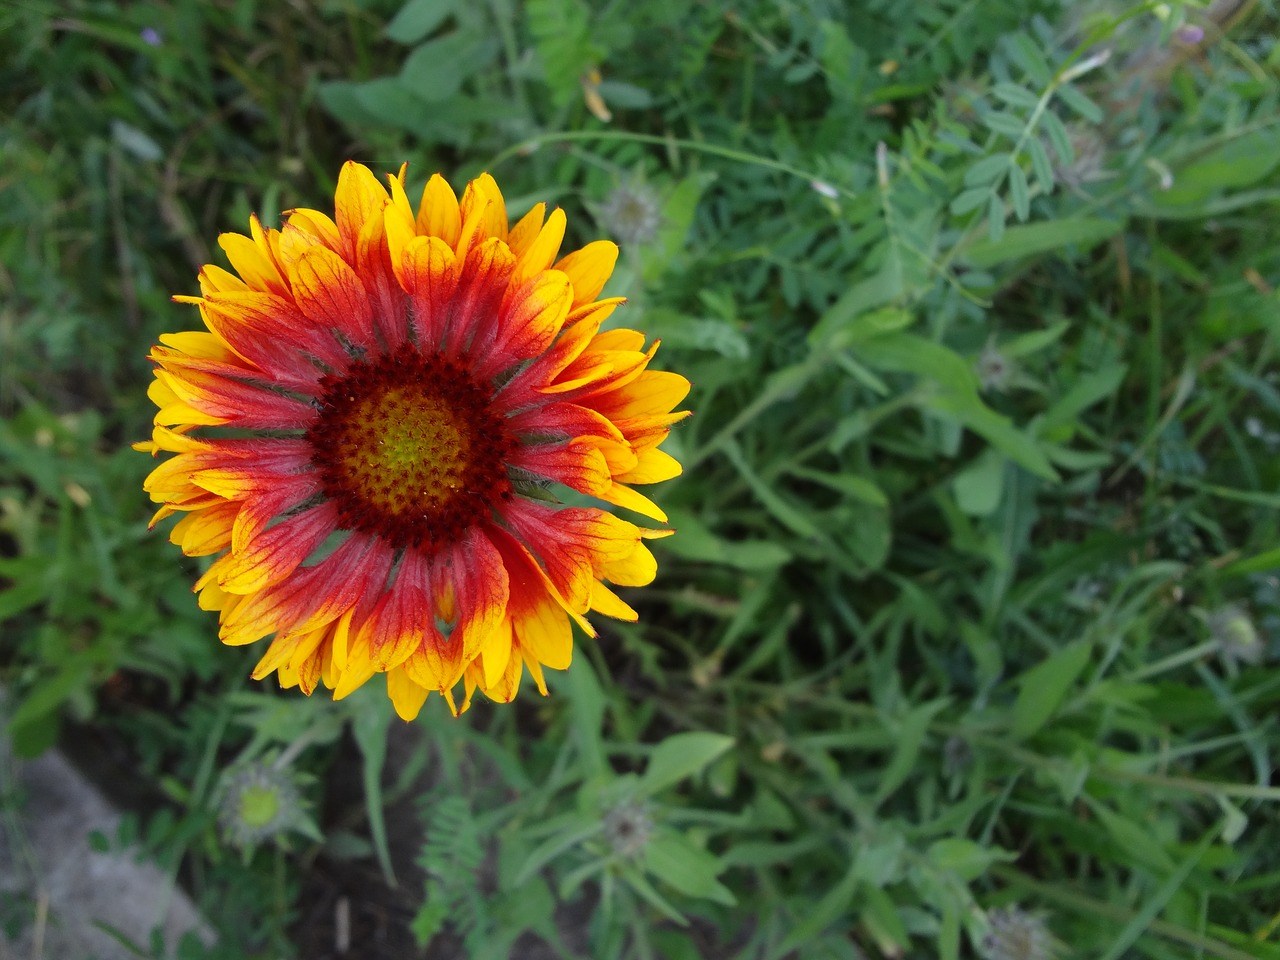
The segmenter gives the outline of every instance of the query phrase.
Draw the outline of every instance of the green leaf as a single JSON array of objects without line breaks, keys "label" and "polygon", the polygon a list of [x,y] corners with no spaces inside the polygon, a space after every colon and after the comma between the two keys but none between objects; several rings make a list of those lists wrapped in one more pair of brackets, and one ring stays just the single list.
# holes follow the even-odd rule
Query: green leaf
[{"label": "green leaf", "polygon": [[644,849],[645,866],[649,872],[668,885],[688,896],[710,899],[728,906],[737,904],[734,895],[716,879],[723,868],[719,858],[702,848],[695,846],[684,836],[671,830],[659,829],[648,840]]},{"label": "green leaf", "polygon": [[967,189],[960,193],[950,204],[950,211],[957,216],[965,214],[977,209],[987,203],[992,191],[992,187],[987,185]]},{"label": "green leaf", "polygon": [[585,657],[576,657],[567,672],[569,695],[572,707],[573,725],[584,773],[590,777],[608,770],[601,733],[606,705],[604,695],[589,659]]},{"label": "green leaf", "polygon": [[[649,903],[674,922],[682,926],[688,925],[688,921],[679,910],[657,891],[643,874],[635,866],[629,865],[622,869],[622,877],[633,890]],[[561,895],[563,899],[566,895],[566,891],[562,888]],[[588,864],[584,867],[595,867],[595,864]]]},{"label": "green leaf", "polygon": [[957,505],[963,512],[972,516],[988,516],[995,512],[1001,501],[1006,460],[994,449],[987,449],[953,479],[952,486]]},{"label": "green leaf", "polygon": [[811,469],[796,465],[788,468],[787,472],[791,475],[815,482],[842,493],[853,499],[872,506],[887,507],[889,503],[888,498],[882,489],[870,479],[853,474],[839,474]]},{"label": "green leaf", "polygon": [[1240,559],[1224,567],[1220,572],[1226,576],[1240,576],[1280,569],[1280,547],[1274,547],[1251,556]]},{"label": "green leaf", "polygon": [[724,453],[737,469],[756,497],[774,519],[798,536],[806,539],[819,537],[819,530],[815,520],[808,511],[774,489],[746,461],[736,441],[730,440],[723,445]]},{"label": "green leaf", "polygon": [[950,704],[950,698],[942,698],[920,705],[909,711],[898,721],[885,723],[895,739],[896,745],[877,787],[874,802],[878,806],[903,784],[914,770],[932,718]]},{"label": "green leaf", "polygon": [[165,151],[151,136],[144,131],[119,119],[113,119],[110,126],[113,140],[137,159],[146,162],[155,162],[165,157]]},{"label": "green leaf", "polygon": [[1033,137],[1027,140],[1025,145],[1032,164],[1032,169],[1042,193],[1047,196],[1052,193],[1055,187],[1055,175],[1045,147],[1039,139]]},{"label": "green leaf", "polygon": [[1000,647],[987,630],[966,619],[962,619],[959,623],[960,634],[970,655],[973,660],[979,684],[985,688],[995,683],[1003,670],[1004,663]]},{"label": "green leaf", "polygon": [[367,816],[378,861],[388,885],[394,888],[397,884],[389,852],[381,785],[381,774],[386,757],[387,735],[394,712],[390,699],[368,690],[360,692],[360,700],[353,699],[357,709],[352,726],[352,732],[362,755],[362,767]]},{"label": "green leaf", "polygon": [[1174,870],[1174,862],[1165,848],[1153,833],[1143,824],[1110,808],[1107,804],[1094,800],[1086,795],[1084,799],[1090,810],[1102,824],[1114,845],[1125,854],[1127,859],[1136,864],[1144,864],[1162,873]]},{"label": "green leaf", "polygon": [[684,252],[687,245],[687,237],[703,193],[716,179],[715,172],[703,171],[686,176],[678,182],[666,197],[661,214],[661,225],[653,242],[648,248],[643,266],[643,275],[647,282],[656,285]]},{"label": "green leaf", "polygon": [[6,620],[29,608],[36,606],[45,600],[47,592],[46,585],[34,578],[29,580],[20,581],[0,591],[0,621]]},{"label": "green leaf", "polygon": [[964,182],[967,187],[998,184],[1003,177],[1011,161],[1008,153],[1001,153],[980,159],[965,171]]},{"label": "green leaf", "polygon": [[807,914],[801,917],[774,951],[772,956],[781,957],[814,940],[826,929],[846,914],[851,908],[860,884],[855,867],[851,867],[841,880],[829,889]]},{"label": "green leaf", "polygon": [[999,345],[999,352],[1007,358],[1012,359],[1030,355],[1048,347],[1059,340],[1070,327],[1070,322],[1062,320],[1043,330],[1039,330],[1017,336]]},{"label": "green leaf", "polygon": [[679,536],[662,542],[661,550],[686,559],[709,563],[719,563],[745,571],[754,572],[773,570],[789,561],[792,555],[783,545],[766,540],[727,541],[714,535],[709,528],[689,512],[672,510],[670,514],[671,525],[679,531]]},{"label": "green leaf", "polygon": [[1033,473],[1046,479],[1057,480],[1057,474],[1034,439],[1019,430],[1005,417],[996,413],[983,403],[978,393],[978,381],[971,364],[954,352],[942,345],[911,334],[895,333],[868,340],[860,349],[861,360],[875,368],[917,373],[935,382],[942,389],[922,400],[922,406],[980,434],[1004,454]]},{"label": "green leaf", "polygon": [[826,351],[836,333],[852,323],[856,324],[860,316],[899,299],[908,292],[904,287],[901,270],[890,269],[887,264],[871,277],[853,285],[833,304],[824,312],[806,338],[810,347]]},{"label": "green leaf", "polygon": [[1052,111],[1046,111],[1041,115],[1040,129],[1044,131],[1058,158],[1059,165],[1065,167],[1069,166],[1075,162],[1074,148],[1071,143],[1070,135],[1062,121]]},{"label": "green leaf", "polygon": [[996,82],[991,92],[1001,100],[1010,105],[1027,109],[1033,109],[1038,105],[1039,99],[1038,95],[1024,86],[1006,81]]},{"label": "green leaf", "polygon": [[825,81],[832,97],[840,102],[857,103],[862,99],[862,92],[869,66],[868,54],[849,37],[847,29],[841,24],[832,20],[824,20],[819,24],[821,33],[820,60]]},{"label": "green leaf", "polygon": [[965,838],[944,838],[933,843],[926,852],[927,859],[940,870],[958,877],[967,883],[977,879],[995,862],[1011,862],[1017,859],[1017,853],[997,847],[986,847]]},{"label": "green leaf", "polygon": [[925,405],[927,409],[952,419],[983,437],[999,451],[1032,473],[1045,479],[1056,481],[1060,478],[1036,440],[1014,426],[1008,418],[991,410],[974,395],[960,394],[945,394],[929,398]]},{"label": "green leaf", "polygon": [[992,111],[982,117],[982,121],[989,129],[1015,140],[1020,139],[1026,128],[1025,122],[1017,116],[1011,113],[1003,111]]},{"label": "green leaf", "polygon": [[908,327],[914,322],[915,316],[911,311],[896,307],[884,307],[851,316],[838,326],[832,322],[826,329],[827,336],[821,347],[822,352],[841,351],[856,346],[868,339]]},{"label": "green leaf", "polygon": [[1059,88],[1057,94],[1067,105],[1083,119],[1091,124],[1100,124],[1103,118],[1103,112],[1101,108],[1077,88],[1073,86],[1067,85]]},{"label": "green leaf", "polygon": [[563,821],[563,828],[541,843],[529,853],[515,875],[514,886],[521,887],[545,866],[569,849],[581,843],[602,830],[601,820],[576,812],[562,815],[558,819]]},{"label": "green leaf", "polygon": [[1005,233],[1005,219],[1006,215],[1003,203],[998,195],[992,195],[989,202],[987,219],[988,233],[988,242],[999,245]]},{"label": "green leaf", "polygon": [[1115,363],[1085,374],[1073,383],[1070,389],[1047,410],[1038,424],[1039,432],[1046,434],[1056,428],[1073,423],[1081,412],[1095,404],[1114,395],[1124,381],[1128,368],[1126,364]]},{"label": "green leaf", "polygon": [[1205,200],[1216,191],[1252,186],[1270,175],[1280,163],[1280,132],[1273,128],[1265,128],[1229,141],[1183,169],[1176,171],[1173,185],[1169,190],[1158,193],[1153,199],[1161,207],[1185,205]]},{"label": "green leaf", "polygon": [[830,513],[833,530],[832,536],[843,545],[850,559],[855,560],[861,574],[882,568],[888,558],[892,544],[892,527],[888,510],[882,506],[877,506],[859,501],[853,501]]},{"label": "green leaf", "polygon": [[579,77],[599,62],[602,53],[591,43],[591,9],[581,0],[529,0],[524,8],[547,85],[557,106],[564,106],[580,94]]},{"label": "green leaf", "polygon": [[888,892],[878,888],[864,885],[859,893],[861,899],[860,920],[874,940],[881,955],[885,957],[901,957],[910,947],[910,938],[893,899]]},{"label": "green leaf", "polygon": [[732,746],[735,742],[733,738],[717,733],[695,731],[675,734],[662,741],[654,748],[645,771],[639,782],[639,795],[644,796],[653,795],[699,772]]},{"label": "green leaf", "polygon": [[1205,834],[1187,856],[1117,934],[1115,940],[1100,960],[1118,960],[1127,954],[1131,946],[1139,939],[1169,902],[1184,886],[1191,872],[1210,849],[1222,829],[1222,823],[1204,833]]},{"label": "green leaf", "polygon": [[448,100],[458,93],[464,81],[486,63],[480,53],[487,40],[469,32],[454,31],[419,46],[407,57],[400,72],[400,80],[413,95],[430,104]]},{"label": "green leaf", "polygon": [[1052,71],[1039,46],[1028,34],[1019,32],[1010,36],[1007,41],[1007,48],[1011,57],[1024,72],[1040,87],[1047,87],[1052,79]]},{"label": "green leaf", "polygon": [[9,718],[8,727],[15,732],[20,728],[49,722],[48,716],[56,711],[80,689],[89,685],[91,673],[84,656],[67,661],[55,674],[34,684],[20,702]]},{"label": "green leaf", "polygon": [[1094,218],[1080,217],[1011,227],[999,240],[994,235],[974,242],[961,256],[973,267],[984,268],[1015,259],[1037,255],[1070,246],[1076,246],[1086,251],[1119,232],[1125,226],[1122,221]]},{"label": "green leaf", "polygon": [[1082,640],[1064,646],[1044,661],[1022,674],[1018,679],[1019,692],[1013,708],[1012,733],[1019,739],[1030,737],[1045,725],[1058,709],[1089,661],[1091,650],[1090,643]]},{"label": "green leaf", "polygon": [[1030,217],[1030,193],[1025,174],[1019,165],[1015,163],[1009,167],[1009,178],[1010,196],[1015,214],[1019,221],[1025,222]]},{"label": "green leaf", "polygon": [[434,30],[460,7],[458,0],[408,0],[387,25],[386,33],[389,38],[407,46],[416,43]]}]

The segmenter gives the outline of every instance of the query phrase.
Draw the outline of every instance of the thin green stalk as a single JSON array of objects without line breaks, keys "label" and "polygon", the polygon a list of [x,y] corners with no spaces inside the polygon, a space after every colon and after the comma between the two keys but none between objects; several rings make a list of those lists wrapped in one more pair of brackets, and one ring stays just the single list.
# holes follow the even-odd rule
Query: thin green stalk
[{"label": "thin green stalk", "polygon": [[[809,182],[821,179],[818,174],[777,160],[721,145],[673,137],[606,129],[602,130],[548,131],[523,140],[492,157],[486,164],[486,169],[492,169],[516,156],[525,155],[534,149],[550,143],[593,141],[631,142],[676,148],[718,156],[745,164],[771,169]],[[844,196],[852,197],[856,194],[835,184],[829,185]]]}]

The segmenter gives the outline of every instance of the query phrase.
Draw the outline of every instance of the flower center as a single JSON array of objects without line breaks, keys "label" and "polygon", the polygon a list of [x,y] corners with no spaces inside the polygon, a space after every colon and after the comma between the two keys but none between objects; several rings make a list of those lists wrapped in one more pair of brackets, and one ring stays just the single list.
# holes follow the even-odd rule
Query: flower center
[{"label": "flower center", "polygon": [[471,526],[490,517],[494,501],[511,496],[511,485],[504,463],[515,444],[501,417],[490,408],[490,391],[473,380],[462,366],[438,356],[423,356],[410,345],[390,355],[354,363],[345,375],[322,378],[318,421],[306,432],[324,492],[337,506],[343,527],[374,534],[394,546],[434,550],[458,541]]},{"label": "flower center", "polygon": [[279,790],[269,786],[252,786],[245,789],[239,799],[239,816],[244,825],[253,829],[265,828],[272,823],[280,812],[281,798]]}]

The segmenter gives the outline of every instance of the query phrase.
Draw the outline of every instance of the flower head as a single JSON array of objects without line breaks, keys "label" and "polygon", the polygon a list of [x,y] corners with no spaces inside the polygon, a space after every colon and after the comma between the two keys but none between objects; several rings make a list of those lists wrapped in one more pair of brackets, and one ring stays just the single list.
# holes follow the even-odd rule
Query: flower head
[{"label": "flower head", "polygon": [[633,859],[641,853],[647,844],[655,826],[649,805],[635,800],[625,800],[605,813],[603,821],[603,832],[614,853],[625,859]]},{"label": "flower head", "polygon": [[224,774],[218,800],[218,821],[224,838],[235,847],[248,851],[264,842],[272,840],[281,841],[289,832],[315,833],[297,784],[289,772],[270,763],[256,761],[237,766]]},{"label": "flower head", "polygon": [[987,916],[989,928],[981,943],[982,953],[990,960],[1051,960],[1059,953],[1059,945],[1040,915],[1025,911],[1015,906],[990,911]]},{"label": "flower head", "polygon": [[202,608],[220,611],[220,639],[235,645],[275,636],[253,673],[310,692],[322,681],[341,699],[381,671],[399,715],[410,720],[433,689],[455,706],[452,690],[462,680],[465,710],[476,687],[500,702],[514,698],[525,668],[544,694],[543,666],[564,670],[570,663],[573,621],[593,636],[586,612],[635,620],[636,613],[603,582],[632,587],[650,582],[657,568],[644,540],[672,532],[640,527],[595,506],[564,506],[554,497],[554,483],[663,522],[666,514],[630,485],[678,476],[680,464],[658,448],[683,412],[672,412],[689,390],[687,379],[648,368],[657,348],[631,329],[599,329],[623,299],[598,299],[618,255],[615,244],[600,240],[560,257],[566,216],[541,204],[511,227],[498,185],[486,173],[469,184],[460,201],[439,174],[430,179],[415,210],[405,192],[403,167],[384,188],[367,168],[348,162],[339,177],[334,219],[317,210],[294,209],[280,231],[251,220],[251,235],[226,234],[219,240],[236,273],[209,264],[200,272],[201,297],[175,297],[198,306],[207,331],[163,335],[150,356],[158,364],[149,394],[158,406],[152,440],[136,447],[168,455],[144,484],[163,517],[183,512],[170,537],[189,555],[218,555],[196,585]]},{"label": "flower head", "polygon": [[640,182],[619,184],[611,192],[598,211],[598,220],[623,243],[642,245],[653,241],[663,224],[662,201],[651,188]]},{"label": "flower head", "polygon": [[1256,665],[1264,659],[1265,649],[1254,624],[1246,609],[1238,604],[1228,604],[1207,615],[1207,626],[1212,639],[1217,644],[1219,655],[1231,670],[1239,664]]}]

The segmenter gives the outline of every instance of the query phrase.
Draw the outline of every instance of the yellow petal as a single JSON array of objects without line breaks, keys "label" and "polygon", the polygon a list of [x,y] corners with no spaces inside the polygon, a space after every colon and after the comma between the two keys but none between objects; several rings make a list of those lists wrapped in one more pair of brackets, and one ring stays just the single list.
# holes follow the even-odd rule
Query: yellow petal
[{"label": "yellow petal", "polygon": [[404,669],[398,667],[387,672],[387,691],[398,716],[406,722],[414,720],[419,713],[430,691],[413,682]]},{"label": "yellow petal", "polygon": [[588,244],[584,247],[567,255],[555,264],[555,268],[568,274],[574,287],[574,308],[589,303],[596,299],[613,271],[618,255],[618,246],[611,241],[599,240]]},{"label": "yellow petal", "polygon": [[438,172],[430,178],[424,189],[416,219],[417,234],[438,237],[452,248],[456,248],[462,224],[457,196],[444,178]]}]

